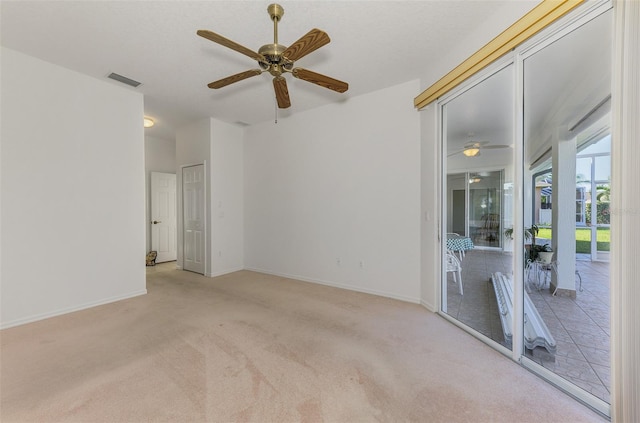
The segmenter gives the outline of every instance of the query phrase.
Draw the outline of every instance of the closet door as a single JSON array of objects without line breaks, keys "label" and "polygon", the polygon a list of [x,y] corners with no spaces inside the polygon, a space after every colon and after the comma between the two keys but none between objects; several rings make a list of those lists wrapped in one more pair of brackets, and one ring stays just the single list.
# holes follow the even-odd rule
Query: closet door
[{"label": "closet door", "polygon": [[183,168],[183,176],[182,176],[183,188],[183,269],[198,273],[204,274],[205,268],[205,194],[204,165],[197,165]]}]

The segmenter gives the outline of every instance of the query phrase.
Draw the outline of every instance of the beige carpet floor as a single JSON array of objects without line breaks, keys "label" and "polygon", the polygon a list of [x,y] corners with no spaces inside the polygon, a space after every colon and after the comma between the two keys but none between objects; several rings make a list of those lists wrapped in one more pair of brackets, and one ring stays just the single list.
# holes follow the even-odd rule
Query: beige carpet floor
[{"label": "beige carpet floor", "polygon": [[251,272],[243,271],[216,278],[207,278],[163,265],[149,272],[147,295],[1,331],[0,418],[1,422],[182,422],[409,422],[589,422],[605,420],[484,344],[419,305]]}]

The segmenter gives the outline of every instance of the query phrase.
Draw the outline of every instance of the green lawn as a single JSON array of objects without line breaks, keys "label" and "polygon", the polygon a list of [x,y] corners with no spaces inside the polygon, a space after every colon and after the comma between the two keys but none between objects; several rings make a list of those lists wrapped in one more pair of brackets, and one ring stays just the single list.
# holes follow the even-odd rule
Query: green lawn
[{"label": "green lawn", "polygon": [[[583,253],[590,254],[590,250],[591,228],[576,228],[576,253]],[[610,251],[610,228],[598,228],[597,233],[597,245],[598,251]],[[550,228],[540,228],[537,237],[551,239],[552,235]]]}]

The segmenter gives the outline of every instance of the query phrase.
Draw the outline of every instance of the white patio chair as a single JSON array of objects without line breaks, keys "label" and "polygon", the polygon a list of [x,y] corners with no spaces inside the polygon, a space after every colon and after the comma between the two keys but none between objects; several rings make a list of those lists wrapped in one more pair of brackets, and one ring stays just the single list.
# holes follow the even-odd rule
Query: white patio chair
[{"label": "white patio chair", "polygon": [[454,281],[458,284],[460,294],[463,295],[462,274],[461,275],[462,270],[461,263],[459,259],[451,252],[448,251],[446,256],[447,260],[447,273],[452,272]]}]

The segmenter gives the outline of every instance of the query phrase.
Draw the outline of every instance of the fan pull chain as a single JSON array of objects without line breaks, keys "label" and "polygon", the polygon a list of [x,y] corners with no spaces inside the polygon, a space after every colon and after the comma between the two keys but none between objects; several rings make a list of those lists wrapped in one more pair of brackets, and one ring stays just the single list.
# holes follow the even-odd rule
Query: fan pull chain
[{"label": "fan pull chain", "polygon": [[277,100],[274,104],[274,107],[275,111],[274,109],[275,119],[275,124],[277,124],[278,123],[277,118],[278,107],[277,106]]}]

